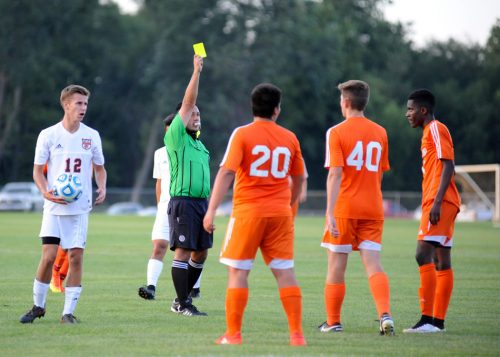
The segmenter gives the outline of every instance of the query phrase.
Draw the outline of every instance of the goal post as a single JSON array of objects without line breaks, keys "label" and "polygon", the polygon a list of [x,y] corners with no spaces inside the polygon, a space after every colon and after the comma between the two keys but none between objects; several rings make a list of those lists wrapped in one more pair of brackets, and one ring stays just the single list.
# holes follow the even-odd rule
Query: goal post
[{"label": "goal post", "polygon": [[[495,222],[500,222],[500,164],[478,164],[474,165],[456,165],[455,170],[456,174],[455,179],[462,187],[464,194],[470,194],[475,195],[476,199],[483,203],[492,213],[492,220]],[[489,174],[485,178],[485,174]]]}]

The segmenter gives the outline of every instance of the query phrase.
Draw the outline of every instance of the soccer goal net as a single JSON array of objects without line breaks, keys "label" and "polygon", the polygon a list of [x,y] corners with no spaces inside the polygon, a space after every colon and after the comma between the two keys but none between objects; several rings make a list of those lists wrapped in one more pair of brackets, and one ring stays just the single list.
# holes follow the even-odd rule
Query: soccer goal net
[{"label": "soccer goal net", "polygon": [[491,220],[496,223],[500,222],[500,164],[480,164],[476,165],[456,165],[455,170],[456,174],[455,179],[460,191],[463,205],[461,215],[470,218],[470,220]]}]

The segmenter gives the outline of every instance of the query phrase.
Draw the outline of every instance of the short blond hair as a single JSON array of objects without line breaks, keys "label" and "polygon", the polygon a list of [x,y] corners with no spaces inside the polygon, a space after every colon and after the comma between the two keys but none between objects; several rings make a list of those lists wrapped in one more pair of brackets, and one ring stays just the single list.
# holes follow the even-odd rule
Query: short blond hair
[{"label": "short blond hair", "polygon": [[352,108],[358,110],[363,111],[366,107],[368,103],[370,94],[370,90],[369,86],[366,82],[359,80],[349,80],[349,81],[339,84],[338,88],[344,98],[348,98],[350,100]]},{"label": "short blond hair", "polygon": [[79,85],[72,84],[66,87],[61,91],[60,100],[61,105],[71,96],[76,93],[79,94],[89,97],[90,95],[90,91],[84,87]]}]

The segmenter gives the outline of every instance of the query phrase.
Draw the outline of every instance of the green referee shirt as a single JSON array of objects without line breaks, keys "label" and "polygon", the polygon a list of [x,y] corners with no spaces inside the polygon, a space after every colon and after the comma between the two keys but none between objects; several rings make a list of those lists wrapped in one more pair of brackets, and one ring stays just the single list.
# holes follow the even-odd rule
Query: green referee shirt
[{"label": "green referee shirt", "polygon": [[210,193],[210,185],[209,152],[200,140],[193,139],[186,131],[179,113],[177,113],[164,137],[164,142],[166,146],[168,157],[170,164],[170,197],[183,196],[197,198],[207,198]]}]

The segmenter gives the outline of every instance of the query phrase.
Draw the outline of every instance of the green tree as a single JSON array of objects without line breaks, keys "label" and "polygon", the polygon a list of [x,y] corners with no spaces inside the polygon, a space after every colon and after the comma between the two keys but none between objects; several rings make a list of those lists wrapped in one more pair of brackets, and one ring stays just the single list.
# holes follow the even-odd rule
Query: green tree
[{"label": "green tree", "polygon": [[41,129],[57,122],[63,114],[57,99],[61,88],[70,83],[79,83],[89,88],[92,94],[86,122],[100,131],[103,140],[110,186],[135,187],[138,194],[143,186],[154,186],[150,178],[153,150],[162,145],[163,129],[161,119],[171,112],[183,96],[192,68],[192,44],[204,41],[208,54],[200,86],[199,103],[202,116],[202,138],[211,152],[214,175],[225,150],[227,141],[233,129],[251,120],[250,91],[259,82],[274,82],[284,93],[280,124],[294,131],[299,137],[310,175],[310,188],[325,189],[326,172],[323,168],[326,129],[342,121],[337,84],[349,79],[362,79],[370,84],[372,92],[366,115],[385,127],[389,135],[391,170],[384,178],[384,190],[418,190],[420,185],[419,131],[410,129],[404,116],[407,95],[413,89],[425,86],[436,93],[438,101],[437,116],[448,125],[454,138],[457,164],[500,162],[500,125],[495,115],[500,103],[498,84],[500,77],[500,24],[496,22],[486,47],[454,41],[430,43],[423,49],[412,48],[404,25],[388,23],[379,9],[386,0],[280,0],[253,1],[241,0],[143,0],[138,14],[122,15],[114,3],[95,0],[0,1],[0,150],[0,182],[30,179],[36,138]]}]

